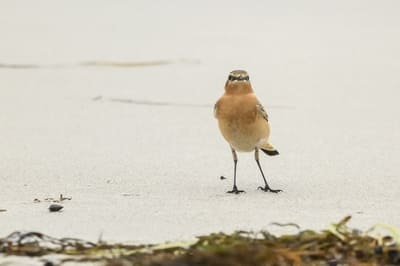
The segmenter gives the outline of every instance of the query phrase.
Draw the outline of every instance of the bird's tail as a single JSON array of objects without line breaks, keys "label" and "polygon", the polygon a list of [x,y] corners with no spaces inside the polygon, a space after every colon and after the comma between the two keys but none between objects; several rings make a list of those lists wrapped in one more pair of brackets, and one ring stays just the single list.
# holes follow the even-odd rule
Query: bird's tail
[{"label": "bird's tail", "polygon": [[274,156],[279,155],[278,149],[277,151],[271,144],[267,143],[265,144],[261,147],[261,150],[266,154],[270,156]]}]

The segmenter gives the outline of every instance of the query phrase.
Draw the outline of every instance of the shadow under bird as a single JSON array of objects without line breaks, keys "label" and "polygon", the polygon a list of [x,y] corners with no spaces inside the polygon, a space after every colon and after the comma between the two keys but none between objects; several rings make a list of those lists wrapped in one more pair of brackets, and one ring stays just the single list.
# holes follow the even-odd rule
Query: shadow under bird
[{"label": "shadow under bird", "polygon": [[264,181],[265,185],[258,188],[264,191],[277,193],[282,191],[278,189],[272,189],[267,182],[259,161],[259,149],[271,157],[280,154],[269,142],[270,129],[268,120],[268,116],[265,110],[255,95],[250,82],[248,73],[243,70],[235,70],[229,73],[228,79],[225,84],[225,92],[222,97],[218,100],[214,107],[214,115],[218,121],[218,125],[221,132],[226,141],[230,144],[234,162],[234,180],[233,189],[227,192],[238,194],[245,191],[237,189],[236,182],[236,171],[238,158],[236,151],[241,152],[250,152],[254,151],[255,159]]}]

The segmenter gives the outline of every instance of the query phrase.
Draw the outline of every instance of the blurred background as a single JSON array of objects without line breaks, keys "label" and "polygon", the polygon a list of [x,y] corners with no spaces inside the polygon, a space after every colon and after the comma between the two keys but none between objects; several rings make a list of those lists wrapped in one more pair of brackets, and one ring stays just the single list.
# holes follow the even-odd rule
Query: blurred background
[{"label": "blurred background", "polygon": [[[17,229],[34,229],[61,236],[73,236],[96,239],[101,232],[109,239],[152,242],[192,236],[213,231],[243,229],[260,229],[274,221],[296,222],[305,227],[320,228],[351,213],[356,225],[365,227],[381,220],[399,226],[400,216],[392,211],[399,208],[399,148],[400,30],[400,1],[319,1],[315,0],[295,1],[112,1],[100,0],[38,1],[1,0],[0,8],[0,202],[8,211],[0,221],[0,236]],[[229,148],[220,135],[213,117],[213,104],[222,93],[227,74],[234,69],[247,69],[258,97],[269,113],[272,130],[271,141],[282,154],[279,158],[262,158],[271,187],[285,190],[281,195],[265,195],[256,190],[262,181],[251,154],[239,155],[238,185],[249,193],[237,197],[224,193],[231,188],[232,160]],[[54,196],[60,193],[73,198],[61,216],[49,216],[41,204],[30,207],[33,199]],[[224,181],[219,180],[220,175],[229,177]]]}]

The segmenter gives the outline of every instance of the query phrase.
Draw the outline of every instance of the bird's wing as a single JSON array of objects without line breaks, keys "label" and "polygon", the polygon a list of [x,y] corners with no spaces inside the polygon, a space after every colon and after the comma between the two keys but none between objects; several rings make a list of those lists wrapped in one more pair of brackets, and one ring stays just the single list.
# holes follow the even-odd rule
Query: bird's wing
[{"label": "bird's wing", "polygon": [[257,112],[260,115],[268,122],[268,115],[263,106],[259,103],[256,104]]},{"label": "bird's wing", "polygon": [[213,110],[214,114],[214,117],[217,118],[218,106],[218,102],[216,102],[214,106],[214,112]]}]

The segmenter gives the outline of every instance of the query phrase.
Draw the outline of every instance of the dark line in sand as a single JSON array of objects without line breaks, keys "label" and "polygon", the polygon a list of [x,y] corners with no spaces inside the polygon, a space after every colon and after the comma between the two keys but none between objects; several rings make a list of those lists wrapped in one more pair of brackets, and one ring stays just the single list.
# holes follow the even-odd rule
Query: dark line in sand
[{"label": "dark line in sand", "polygon": [[77,67],[80,65],[78,64],[50,64],[46,65],[30,64],[4,64],[0,63],[0,68],[11,69],[49,69],[66,68],[70,68]]},{"label": "dark line in sand", "polygon": [[158,61],[148,61],[138,62],[118,61],[95,61],[83,62],[79,64],[80,66],[101,67],[115,67],[124,68],[141,67],[156,66],[173,64],[174,62],[173,61],[165,60],[160,60]]},{"label": "dark line in sand", "polygon": [[127,104],[143,105],[152,106],[170,106],[189,107],[211,107],[214,105],[206,104],[194,104],[188,103],[168,102],[157,101],[137,100],[129,99],[115,98],[110,98],[109,101]]},{"label": "dark line in sand", "polygon": [[167,65],[174,64],[199,64],[200,62],[199,60],[181,59],[179,60],[166,60],[144,61],[91,61],[81,62],[73,64],[47,64],[49,65],[41,64],[16,64],[0,63],[0,68],[11,69],[46,69],[63,68],[86,67],[104,67],[127,68],[131,68],[146,67]]},{"label": "dark line in sand", "polygon": [[41,67],[37,65],[23,64],[0,64],[0,68],[17,69],[31,69],[38,68]]},{"label": "dark line in sand", "polygon": [[[198,104],[190,103],[168,102],[158,101],[138,100],[122,98],[109,98],[108,100],[112,102],[114,102],[126,104],[143,105],[152,106],[167,106],[188,107],[192,107],[209,108],[213,108],[214,104]],[[268,106],[268,109],[295,109],[295,107],[290,106],[276,105],[274,106]],[[102,99],[104,97],[100,96],[99,96],[92,98],[93,101],[97,101]]]}]

